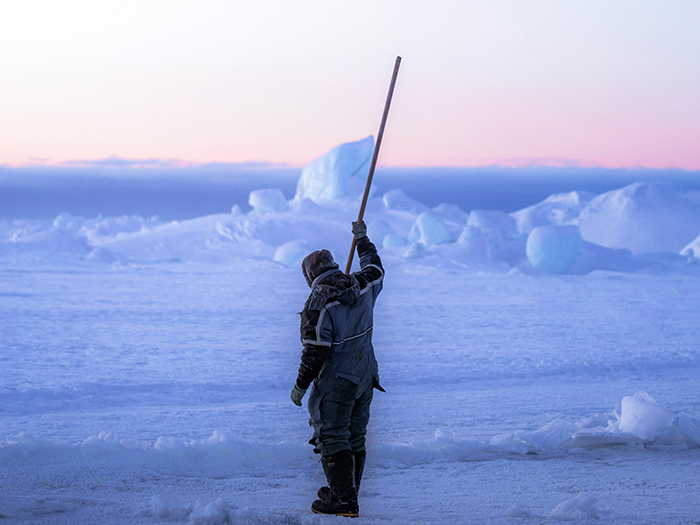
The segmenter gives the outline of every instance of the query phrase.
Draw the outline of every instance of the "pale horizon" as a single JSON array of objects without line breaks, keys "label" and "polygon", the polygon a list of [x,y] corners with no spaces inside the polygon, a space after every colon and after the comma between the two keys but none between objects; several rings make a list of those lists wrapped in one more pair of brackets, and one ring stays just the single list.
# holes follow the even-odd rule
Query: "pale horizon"
[{"label": "pale horizon", "polygon": [[115,5],[74,0],[58,3],[32,0],[0,9],[0,56],[4,77],[0,87],[0,166],[55,165],[111,159],[160,160],[186,164],[259,162],[302,167],[337,145],[376,134],[395,56],[402,55],[403,61],[379,161],[381,167],[563,166],[700,170],[700,100],[700,68],[695,51],[700,45],[700,5],[693,2],[636,1],[571,3],[502,1],[488,2],[361,1],[346,5],[318,1],[288,2],[269,0],[252,4],[217,1],[125,2]]}]

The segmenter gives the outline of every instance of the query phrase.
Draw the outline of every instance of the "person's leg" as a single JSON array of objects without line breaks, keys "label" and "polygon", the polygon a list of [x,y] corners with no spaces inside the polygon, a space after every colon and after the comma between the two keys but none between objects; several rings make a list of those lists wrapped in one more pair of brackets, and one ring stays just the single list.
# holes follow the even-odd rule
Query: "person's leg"
[{"label": "person's leg", "polygon": [[373,397],[373,387],[367,386],[360,394],[355,401],[350,418],[349,433],[350,433],[349,442],[351,450],[355,453],[365,451],[366,430],[370,417],[370,407]]},{"label": "person's leg", "polygon": [[[354,481],[356,490],[359,495],[360,484],[363,474],[366,457],[366,450],[362,450],[354,453]],[[329,500],[332,496],[332,491],[330,486],[323,486],[318,490],[317,495],[320,500]],[[324,471],[328,478],[328,474],[324,466]]]},{"label": "person's leg", "polygon": [[337,378],[324,392],[314,389],[309,399],[309,408],[311,415],[311,422],[314,428],[314,435],[312,442],[315,446],[314,450],[322,455],[321,460],[329,486],[328,490],[324,488],[319,490],[319,499],[312,504],[312,510],[317,513],[350,516],[358,516],[357,495],[354,478],[354,458],[349,441],[351,436],[350,427],[357,391],[357,384],[342,378]]},{"label": "person's leg", "polygon": [[315,513],[356,517],[359,512],[357,493],[354,482],[354,455],[347,449],[330,456],[324,456],[321,461],[330,486],[330,496],[325,499],[321,498],[313,502],[312,509]]},{"label": "person's leg", "polygon": [[354,455],[355,463],[355,486],[358,493],[364,469],[366,457],[365,440],[366,442],[366,430],[370,415],[370,407],[373,397],[373,389],[370,384],[356,401],[351,418],[350,431],[350,445]]},{"label": "person's leg", "polygon": [[338,379],[329,385],[324,385],[319,389],[316,385],[312,388],[308,403],[310,415],[310,422],[314,430],[313,439],[309,442],[315,446],[314,452],[319,453],[324,457],[333,455],[344,450],[353,450],[350,441],[352,433],[351,424],[355,407],[358,387],[350,381],[342,378]]}]

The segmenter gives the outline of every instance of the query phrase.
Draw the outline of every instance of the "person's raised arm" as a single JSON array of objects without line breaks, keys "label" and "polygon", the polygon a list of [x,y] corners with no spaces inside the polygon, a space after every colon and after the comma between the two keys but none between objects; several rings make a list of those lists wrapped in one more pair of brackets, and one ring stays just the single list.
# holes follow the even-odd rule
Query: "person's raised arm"
[{"label": "person's raised arm", "polygon": [[364,222],[357,223],[353,221],[352,227],[360,263],[361,271],[356,274],[357,278],[363,277],[366,282],[372,282],[381,278],[384,274],[383,266],[375,245],[369,239],[366,232],[367,228]]}]

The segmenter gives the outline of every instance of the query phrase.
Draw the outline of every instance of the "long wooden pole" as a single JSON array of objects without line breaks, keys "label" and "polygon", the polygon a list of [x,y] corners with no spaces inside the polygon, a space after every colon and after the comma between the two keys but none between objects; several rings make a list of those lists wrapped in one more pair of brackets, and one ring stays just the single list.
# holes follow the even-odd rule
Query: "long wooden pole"
[{"label": "long wooden pole", "polygon": [[[380,126],[366,183],[362,201],[358,216],[357,222],[360,223],[363,219],[366,206],[368,199],[384,131],[395,86],[401,61],[401,57],[397,55],[396,59],[390,85],[385,104]],[[354,237],[353,237],[345,272],[349,276],[354,256],[356,245]]]}]

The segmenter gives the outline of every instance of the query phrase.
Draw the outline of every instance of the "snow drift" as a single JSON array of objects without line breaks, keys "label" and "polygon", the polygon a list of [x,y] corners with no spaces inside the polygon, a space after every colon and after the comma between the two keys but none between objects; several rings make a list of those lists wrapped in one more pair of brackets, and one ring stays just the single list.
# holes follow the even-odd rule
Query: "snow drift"
[{"label": "snow drift", "polygon": [[[608,413],[590,415],[579,420],[570,420],[561,416],[535,431],[519,430],[484,440],[454,438],[449,432],[438,429],[432,439],[401,444],[389,443],[372,443],[369,448],[374,462],[380,465],[391,463],[407,466],[443,461],[467,461],[487,456],[508,456],[512,453],[550,455],[577,454],[585,450],[624,445],[631,449],[642,448],[652,451],[676,451],[700,448],[700,421],[682,413],[673,413],[661,407],[644,391],[622,399],[621,406]],[[52,457],[79,454],[95,457],[139,458],[147,463],[169,458],[173,468],[187,470],[204,470],[215,476],[227,471],[245,469],[250,471],[309,468],[316,467],[305,460],[309,454],[309,446],[303,443],[271,443],[246,441],[216,429],[209,438],[192,440],[163,436],[151,442],[118,437],[109,432],[91,436],[74,445],[60,445],[23,434],[10,437],[0,444],[0,460],[13,461],[28,456],[48,455]]]},{"label": "snow drift", "polygon": [[558,449],[574,450],[619,445],[638,446],[653,450],[681,450],[700,447],[700,422],[682,414],[674,414],[660,407],[652,397],[645,392],[639,392],[634,395],[623,398],[620,408],[606,414],[593,415],[580,421],[555,420],[535,432],[525,432],[521,431],[496,437],[491,441],[492,445],[523,454],[532,453],[551,453]]},{"label": "snow drift", "polygon": [[[389,262],[411,261],[420,265],[454,264],[475,270],[501,273],[516,269],[554,274],[585,274],[597,270],[625,272],[652,271],[699,273],[697,237],[700,232],[700,192],[665,183],[638,183],[597,196],[583,191],[552,195],[541,202],[511,214],[495,210],[462,210],[447,202],[431,209],[395,188],[370,199],[366,213],[369,234]],[[288,202],[279,188],[253,190],[248,198],[253,211],[245,214],[235,205],[230,214],[212,215],[185,221],[163,223],[157,219],[133,216],[84,218],[61,214],[53,222],[9,220],[0,223],[0,264],[18,266],[50,264],[108,264],[114,266],[172,263],[220,263],[243,258],[265,258],[294,268],[307,252],[327,247],[339,261],[345,256],[352,236],[348,225],[356,215],[373,148],[372,136],[360,141],[339,145],[303,168],[294,198]]]},{"label": "snow drift", "polygon": [[611,248],[626,248],[636,254],[652,252],[679,252],[700,233],[700,191],[686,189],[671,183],[654,182],[650,183],[635,183],[616,191],[609,192],[592,199],[581,213],[577,221],[583,237],[588,241]]}]

